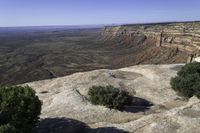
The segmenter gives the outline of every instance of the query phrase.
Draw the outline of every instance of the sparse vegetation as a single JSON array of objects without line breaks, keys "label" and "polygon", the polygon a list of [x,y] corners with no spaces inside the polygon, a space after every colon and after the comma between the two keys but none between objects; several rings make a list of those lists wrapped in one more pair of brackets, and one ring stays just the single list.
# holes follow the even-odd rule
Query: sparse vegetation
[{"label": "sparse vegetation", "polygon": [[89,101],[93,104],[97,105],[101,105],[105,106],[109,108],[116,109],[121,110],[119,109],[123,109],[124,105],[130,104],[132,100],[131,96],[126,92],[118,88],[116,88],[112,86],[94,86],[90,88],[88,93],[89,99]]},{"label": "sparse vegetation", "polygon": [[171,84],[172,88],[180,95],[189,98],[195,95],[196,96],[199,98],[200,98],[200,63],[194,62],[195,63],[190,63],[185,65],[178,73],[177,76],[171,79]]},{"label": "sparse vegetation", "polygon": [[[51,27],[39,28],[33,27],[29,29],[24,29],[21,27],[15,29],[6,31],[0,29],[0,74],[1,72],[0,81],[0,85],[15,85],[28,82],[54,78],[69,75],[73,73],[101,69],[116,69],[139,64],[152,64],[186,62],[188,55],[184,52],[178,51],[174,49],[168,48],[155,47],[155,43],[154,39],[148,38],[143,34],[139,32],[131,37],[117,37],[115,38],[111,37],[105,38],[100,35],[102,28],[88,29],[71,29],[71,30],[64,28],[55,29]],[[136,28],[140,29],[140,25]]]},{"label": "sparse vegetation", "polygon": [[19,86],[15,86],[11,87],[0,87],[0,133],[8,133],[7,130],[10,133],[18,132],[23,133],[27,133],[32,131],[32,128],[34,124],[38,121],[41,110],[41,102],[37,96],[35,95],[35,91],[31,88],[27,86],[23,87]]}]

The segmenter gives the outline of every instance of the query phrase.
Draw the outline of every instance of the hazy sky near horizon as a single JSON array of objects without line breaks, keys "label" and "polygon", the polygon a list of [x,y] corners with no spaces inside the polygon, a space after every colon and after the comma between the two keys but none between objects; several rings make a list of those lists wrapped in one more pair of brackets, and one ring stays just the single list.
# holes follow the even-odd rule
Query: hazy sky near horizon
[{"label": "hazy sky near horizon", "polygon": [[11,26],[27,26],[50,25],[75,25],[98,24],[106,24],[129,23],[140,23],[153,22],[176,21],[187,21],[200,20],[200,0],[0,0],[0,27]]}]

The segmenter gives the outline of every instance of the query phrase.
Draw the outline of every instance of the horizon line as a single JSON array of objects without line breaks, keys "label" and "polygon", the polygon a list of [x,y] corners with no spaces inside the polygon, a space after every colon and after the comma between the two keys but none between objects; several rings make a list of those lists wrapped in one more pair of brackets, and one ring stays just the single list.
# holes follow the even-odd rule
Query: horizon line
[{"label": "horizon line", "polygon": [[65,24],[67,25],[63,24],[57,24],[53,25],[55,24],[50,25],[52,24],[46,25],[27,25],[11,26],[0,26],[0,28],[24,28],[28,27],[26,28],[31,27],[61,27],[59,28],[64,27],[76,27],[80,26],[78,27],[85,26],[110,26],[125,25],[133,25],[148,24],[160,24],[164,23],[162,24],[167,23],[183,23],[196,22],[200,22],[200,20],[187,20],[189,21],[185,20],[187,21],[159,21],[155,22],[157,21],[147,22],[136,22],[130,23],[132,22],[128,23],[118,23],[102,24]]}]

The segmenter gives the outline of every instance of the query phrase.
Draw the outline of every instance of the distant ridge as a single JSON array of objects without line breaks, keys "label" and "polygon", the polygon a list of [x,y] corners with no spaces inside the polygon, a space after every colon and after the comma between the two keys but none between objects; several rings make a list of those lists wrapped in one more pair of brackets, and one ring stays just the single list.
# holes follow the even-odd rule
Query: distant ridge
[{"label": "distant ridge", "polygon": [[102,28],[107,25],[51,25],[49,26],[21,26],[5,27],[0,27],[0,31],[8,31],[19,30],[23,30],[21,31],[26,30],[55,30],[66,29],[64,30],[71,29],[87,29],[98,28]]},{"label": "distant ridge", "polygon": [[200,20],[196,20],[198,21],[168,21],[164,22],[166,21],[160,22],[154,22],[140,23],[127,23],[115,24],[111,25],[113,24],[110,25],[107,25],[107,27],[118,26],[128,26],[143,25],[163,25],[168,24],[183,23],[200,23]]},{"label": "distant ridge", "polygon": [[69,29],[78,29],[95,28],[102,28],[106,26],[110,27],[115,26],[125,26],[142,25],[150,25],[161,24],[159,25],[165,24],[182,23],[193,23],[200,22],[200,20],[195,20],[197,21],[176,21],[156,22],[139,23],[120,23],[104,24],[96,24],[80,25],[49,25],[33,26],[15,26],[1,27],[0,25],[0,30],[5,29],[34,29],[32,28],[37,29],[64,29],[62,28]]},{"label": "distant ridge", "polygon": [[123,24],[123,26],[128,25],[152,25],[159,24],[157,25],[168,24],[181,23],[199,23],[200,21],[170,21],[168,22],[154,22],[146,23],[142,23],[128,24]]}]

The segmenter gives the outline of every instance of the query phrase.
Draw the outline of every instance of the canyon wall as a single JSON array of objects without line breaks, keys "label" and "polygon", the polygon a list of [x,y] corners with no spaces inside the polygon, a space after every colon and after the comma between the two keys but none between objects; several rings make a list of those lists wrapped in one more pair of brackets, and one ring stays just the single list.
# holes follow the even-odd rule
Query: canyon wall
[{"label": "canyon wall", "polygon": [[200,22],[186,22],[182,23],[173,23],[143,24],[127,25],[115,26],[111,26],[105,27],[105,28],[102,33],[103,39],[106,40],[115,40],[118,38],[129,38],[129,39],[137,37],[138,35],[142,35],[146,37],[148,39],[154,40],[154,44],[159,47],[162,47],[175,48],[181,51],[188,53],[188,55],[192,56],[199,56],[200,52]]}]

